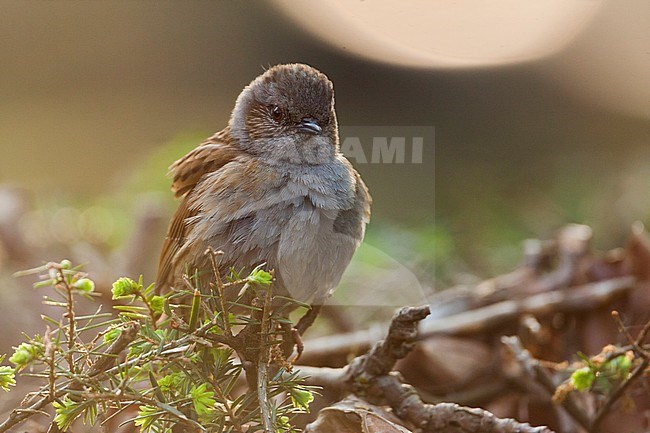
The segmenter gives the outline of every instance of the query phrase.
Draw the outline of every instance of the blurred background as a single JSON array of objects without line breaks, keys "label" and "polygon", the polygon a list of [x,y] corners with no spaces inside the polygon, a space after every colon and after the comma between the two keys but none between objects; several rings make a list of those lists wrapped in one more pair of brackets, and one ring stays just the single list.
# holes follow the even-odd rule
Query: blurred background
[{"label": "blurred background", "polygon": [[[384,135],[403,136],[404,128],[433,128],[436,134],[423,141],[422,163],[386,164],[353,162],[374,196],[373,218],[364,247],[359,252],[339,294],[349,303],[362,283],[367,288],[385,287],[387,307],[405,302],[389,298],[402,285],[415,302],[434,290],[508,271],[520,261],[521,242],[528,237],[545,237],[569,221],[593,225],[597,244],[603,248],[620,245],[634,220],[650,220],[650,1],[552,0],[541,2],[499,0],[479,5],[472,1],[322,0],[318,2],[283,0],[247,2],[165,1],[48,2],[5,0],[0,3],[0,177],[5,246],[2,254],[1,316],[13,336],[32,320],[22,311],[40,311],[40,295],[25,292],[11,274],[18,269],[69,256],[109,282],[121,274],[145,273],[145,281],[152,281],[166,223],[176,205],[169,190],[166,167],[213,132],[223,129],[239,91],[271,64],[305,62],[325,72],[334,83],[341,135],[375,127]],[[368,153],[373,141],[366,138],[360,142]],[[11,240],[18,237],[24,242],[12,251]],[[145,229],[150,232],[147,243],[137,236]]]}]

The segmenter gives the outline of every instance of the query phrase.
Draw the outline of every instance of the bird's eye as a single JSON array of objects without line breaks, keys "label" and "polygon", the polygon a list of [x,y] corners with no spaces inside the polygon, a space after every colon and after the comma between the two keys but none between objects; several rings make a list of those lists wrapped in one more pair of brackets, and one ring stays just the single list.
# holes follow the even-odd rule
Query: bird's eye
[{"label": "bird's eye", "polygon": [[278,106],[275,105],[270,107],[270,111],[272,119],[276,122],[280,122],[283,118],[284,117],[284,113],[282,109]]}]

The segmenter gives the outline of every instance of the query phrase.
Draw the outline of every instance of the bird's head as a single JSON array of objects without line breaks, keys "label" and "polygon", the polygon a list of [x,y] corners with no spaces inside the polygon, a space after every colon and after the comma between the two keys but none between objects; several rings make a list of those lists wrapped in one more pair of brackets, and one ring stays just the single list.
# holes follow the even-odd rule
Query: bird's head
[{"label": "bird's head", "polygon": [[286,64],[274,66],[251,82],[239,95],[229,123],[231,133],[236,143],[242,150],[278,161],[299,164],[319,164],[330,160],[338,149],[338,131],[334,103],[334,94],[332,82],[321,72],[307,65],[301,64]]}]

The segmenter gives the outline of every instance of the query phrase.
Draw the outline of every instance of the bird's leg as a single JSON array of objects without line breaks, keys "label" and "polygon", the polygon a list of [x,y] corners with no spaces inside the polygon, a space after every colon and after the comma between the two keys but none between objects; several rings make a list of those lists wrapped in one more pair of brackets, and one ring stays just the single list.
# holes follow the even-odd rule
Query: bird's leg
[{"label": "bird's leg", "polygon": [[304,344],[303,342],[300,334],[296,328],[291,329],[292,333],[292,337],[296,347],[297,354],[294,360],[292,360],[292,363],[298,360],[302,354],[304,349]]},{"label": "bird's leg", "polygon": [[302,336],[307,329],[313,324],[322,307],[322,303],[312,305],[310,309],[301,317],[295,327],[283,327],[286,337],[285,343],[283,349],[286,357],[289,357],[293,351],[294,345],[297,353],[294,358],[290,360],[293,365],[300,357],[304,349],[304,344],[302,338]]},{"label": "bird's leg", "polygon": [[[281,347],[284,358],[291,364],[297,361],[303,352],[304,346],[302,339],[297,329],[286,323],[280,325],[284,336],[283,341]],[[294,351],[294,346],[297,353],[295,357],[290,358]]]},{"label": "bird's leg", "polygon": [[313,324],[319,313],[322,307],[322,304],[316,304],[311,306],[311,307],[300,319],[294,328],[301,337],[307,329]]}]

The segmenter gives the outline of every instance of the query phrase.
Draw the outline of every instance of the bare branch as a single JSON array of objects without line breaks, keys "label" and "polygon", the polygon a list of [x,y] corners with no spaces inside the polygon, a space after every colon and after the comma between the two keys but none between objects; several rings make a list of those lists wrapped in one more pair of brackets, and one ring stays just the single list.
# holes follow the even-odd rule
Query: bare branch
[{"label": "bare branch", "polygon": [[[510,350],[515,357],[517,361],[526,373],[528,377],[532,378],[544,388],[547,393],[548,400],[550,401],[555,392],[557,384],[546,370],[537,359],[533,358],[529,352],[523,347],[518,337],[514,336],[504,336],[501,340],[504,345]],[[578,406],[571,395],[567,395],[562,402],[562,407],[577,421],[586,429],[589,430],[591,423],[589,416]]]},{"label": "bare branch", "polygon": [[[572,312],[587,311],[612,302],[612,300],[626,293],[635,287],[635,277],[627,276],[587,284],[567,289],[536,294],[522,299],[505,301],[446,317],[426,320],[421,324],[420,337],[422,339],[441,334],[450,335],[474,335],[479,332],[487,332],[525,314],[540,315],[561,312]],[[305,352],[301,358],[302,363],[309,364],[327,355],[352,353],[367,350],[373,342],[381,338],[381,329],[370,329],[352,333],[323,337],[305,341]]]}]

